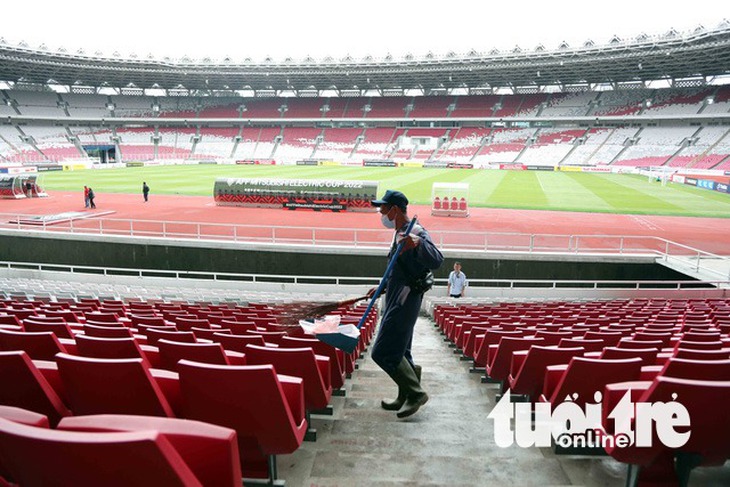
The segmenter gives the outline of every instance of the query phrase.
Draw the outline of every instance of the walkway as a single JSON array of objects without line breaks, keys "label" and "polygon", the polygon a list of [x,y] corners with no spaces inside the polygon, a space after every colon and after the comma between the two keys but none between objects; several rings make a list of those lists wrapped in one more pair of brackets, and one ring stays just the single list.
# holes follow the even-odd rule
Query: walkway
[{"label": "walkway", "polygon": [[577,485],[615,487],[624,485],[625,468],[607,458],[556,457],[550,449],[512,447],[507,449],[496,447],[493,438],[493,422],[486,416],[495,403],[496,385],[481,384],[479,374],[468,374],[470,362],[460,361],[428,318],[419,318],[413,354],[423,367],[423,382],[431,398],[428,404],[411,418],[399,421],[393,413],[382,410],[379,405],[381,397],[396,394],[395,386],[366,354],[347,386],[347,397],[333,398],[335,413],[333,417],[314,417],[313,424],[319,435],[316,442],[306,442],[295,454],[278,457],[279,475],[291,487],[308,486],[442,486],[447,485],[480,487],[513,485],[520,486],[546,486]]}]

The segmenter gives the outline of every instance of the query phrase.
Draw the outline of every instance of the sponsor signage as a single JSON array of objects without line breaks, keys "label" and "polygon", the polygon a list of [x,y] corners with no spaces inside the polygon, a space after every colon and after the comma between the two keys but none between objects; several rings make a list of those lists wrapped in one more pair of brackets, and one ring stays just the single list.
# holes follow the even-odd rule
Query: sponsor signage
[{"label": "sponsor signage", "polygon": [[718,183],[715,187],[714,189],[717,191],[725,193],[730,193],[730,186],[729,186],[726,184],[722,183]]},{"label": "sponsor signage", "polygon": [[246,159],[242,160],[236,160],[236,164],[247,165],[275,165],[275,160],[271,159],[263,160]]},{"label": "sponsor signage", "polygon": [[319,165],[319,161],[315,160],[298,160],[300,161],[296,161],[296,165],[303,166],[315,166]]},{"label": "sponsor signage", "polygon": [[325,210],[337,212],[347,209],[346,205],[339,203],[332,203],[303,200],[303,201],[291,200],[293,201],[285,201],[283,204],[284,208],[291,210],[302,209],[311,209],[317,211]]},{"label": "sponsor signage", "polygon": [[337,211],[346,210],[372,211],[371,201],[377,197],[378,182],[374,181],[356,181],[301,179],[236,178],[219,178],[215,181],[214,196],[217,205],[227,206],[266,207],[295,209],[299,208]]},{"label": "sponsor signage", "polygon": [[685,184],[693,186],[697,186],[698,181],[696,178],[692,178],[689,177],[685,178]]},{"label": "sponsor signage", "polygon": [[520,164],[500,164],[498,169],[509,170],[524,170],[526,169],[524,165]]},{"label": "sponsor signage", "polygon": [[217,161],[213,160],[202,160],[198,161],[198,164],[205,165],[213,165],[217,164]]},{"label": "sponsor signage", "polygon": [[406,162],[401,162],[400,165],[402,167],[419,168],[424,166],[424,163],[419,161],[404,161]]},{"label": "sponsor signage", "polygon": [[528,170],[543,171],[554,171],[555,167],[554,166],[534,165],[527,165],[524,167]]},{"label": "sponsor signage", "polygon": [[447,162],[435,161],[426,161],[422,164],[424,168],[444,168],[448,167],[448,163]]},{"label": "sponsor signage", "polygon": [[582,167],[582,171],[585,172],[599,172],[610,173],[611,169],[607,167]]},{"label": "sponsor signage", "polygon": [[363,166],[370,167],[396,167],[397,165],[394,161],[390,160],[364,160],[363,162]]},{"label": "sponsor signage", "polygon": [[706,180],[700,179],[701,180],[697,180],[697,187],[713,190],[714,190],[717,183],[714,181],[710,180]]},{"label": "sponsor signage", "polygon": [[64,166],[60,165],[39,165],[38,167],[37,165],[37,170],[42,172],[49,171],[62,171]]},{"label": "sponsor signage", "polygon": [[470,163],[459,163],[451,162],[453,163],[448,163],[447,166],[448,168],[463,169],[473,169],[474,165]]}]

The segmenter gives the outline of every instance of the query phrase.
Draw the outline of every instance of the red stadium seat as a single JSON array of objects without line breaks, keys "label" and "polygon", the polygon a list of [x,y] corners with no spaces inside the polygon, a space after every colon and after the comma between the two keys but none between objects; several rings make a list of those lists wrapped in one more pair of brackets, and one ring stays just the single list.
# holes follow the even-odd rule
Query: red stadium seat
[{"label": "red stadium seat", "polygon": [[117,415],[91,415],[83,416],[67,417],[59,423],[58,430],[84,432],[132,432],[153,430],[159,432],[168,440],[204,486],[220,486],[241,487],[241,472],[237,439],[235,430],[197,421],[147,416]]},{"label": "red stadium seat", "polygon": [[56,486],[69,485],[103,485],[109,487],[126,487],[131,485],[143,487],[176,486],[203,486],[169,441],[159,432],[150,430],[127,433],[90,433],[50,430],[16,423],[0,418],[0,457],[11,478],[20,485]]},{"label": "red stadium seat", "polygon": [[328,406],[332,393],[330,378],[330,362],[328,358],[323,356],[317,356],[311,348],[281,348],[263,347],[255,345],[246,345],[246,357],[249,364],[254,365],[262,365],[269,364],[273,365],[277,373],[302,378],[304,382],[304,393],[306,410],[310,411],[324,409]]},{"label": "red stadium seat", "polygon": [[94,414],[132,414],[174,417],[173,410],[161,389],[142,359],[103,359],[73,356],[66,354],[58,354],[56,359],[59,371],[70,406],[75,415]]},{"label": "red stadium seat", "polygon": [[[549,367],[540,401],[549,402],[555,406],[561,403],[570,395],[574,403],[584,405],[588,402],[593,402],[595,392],[602,392],[605,385],[611,383],[638,380],[641,370],[642,360],[638,358],[619,359],[615,360],[574,357],[566,367],[556,366]],[[556,374],[550,372],[560,371]]]},{"label": "red stadium seat", "polygon": [[220,343],[190,343],[176,342],[162,339],[157,342],[161,361],[161,366],[166,369],[174,371],[177,370],[177,365],[179,361],[185,359],[197,362],[225,365],[246,365],[246,359],[243,353],[232,351],[226,351]]},{"label": "red stadium seat", "polygon": [[54,323],[37,321],[30,318],[23,321],[23,327],[26,332],[53,332],[57,338],[64,338],[73,339],[75,335],[74,334],[69,326],[66,322],[60,322]]},{"label": "red stadium seat", "polygon": [[250,334],[240,335],[233,335],[233,334],[217,332],[213,334],[212,340],[223,345],[223,349],[245,353],[245,349],[248,344],[252,344],[261,346],[265,346],[266,344],[263,336]]},{"label": "red stadium seat", "polygon": [[344,386],[346,374],[345,369],[345,353],[317,339],[285,336],[280,343],[280,347],[287,348],[300,348],[307,347],[312,348],[315,354],[329,357],[330,363],[330,370],[331,384],[333,389],[340,389]]},{"label": "red stadium seat", "polygon": [[[620,448],[610,444],[606,449],[607,453],[616,460],[630,464],[627,476],[627,485],[642,485],[646,482],[652,485],[688,485],[692,469],[698,466],[722,465],[730,456],[730,442],[726,441],[730,434],[730,421],[727,421],[727,412],[730,407],[730,381],[705,381],[659,376],[645,389],[641,389],[641,383],[634,383],[638,388],[638,393],[632,393],[633,403],[641,402],[651,404],[664,403],[676,400],[688,411],[691,428],[691,433],[683,446],[672,448],[665,447],[654,431],[650,447],[641,447],[634,445]],[[603,409],[611,410],[609,403],[623,396],[624,391],[632,387],[632,383],[618,383],[606,386]],[[607,430],[611,427],[604,423]]]},{"label": "red stadium seat", "polygon": [[544,345],[544,340],[540,338],[514,337],[507,336],[500,339],[499,344],[490,346],[492,355],[490,360],[486,368],[486,377],[494,381],[503,382],[507,380],[509,375],[513,352],[520,350],[528,350],[534,345]]},{"label": "red stadium seat", "polygon": [[60,342],[54,333],[50,332],[25,332],[0,329],[0,350],[5,351],[11,351],[24,350],[33,360],[55,360],[55,355],[60,352],[68,352],[66,345]]},{"label": "red stadium seat", "polygon": [[179,331],[154,328],[149,328],[145,331],[147,338],[149,346],[150,345],[156,346],[158,341],[161,339],[186,343],[196,343],[197,341],[194,333],[190,331]]},{"label": "red stadium seat", "polygon": [[161,363],[159,351],[153,347],[139,344],[134,337],[112,338],[98,337],[82,335],[78,335],[76,341],[78,355],[88,357],[114,359],[137,358],[142,358],[147,367],[159,367]]},{"label": "red stadium seat", "polygon": [[542,390],[547,367],[553,365],[568,364],[574,356],[582,356],[585,351],[582,347],[573,347],[569,348],[548,346],[533,346],[525,352],[517,352],[513,354],[512,370],[504,386],[510,389],[511,394],[522,395],[533,401],[537,400]]},{"label": "red stadium seat", "polygon": [[47,416],[51,424],[55,426],[62,417],[72,414],[55,391],[25,352],[19,351],[12,352],[0,352],[0,381],[3,385],[0,389],[0,404],[29,410]]},{"label": "red stadium seat", "polygon": [[266,478],[273,482],[276,478],[276,455],[294,453],[301,444],[307,429],[307,423],[305,417],[302,379],[277,375],[272,365],[258,366],[232,366],[205,364],[183,360],[178,365],[185,412],[185,417],[231,428],[237,432],[243,477]]}]

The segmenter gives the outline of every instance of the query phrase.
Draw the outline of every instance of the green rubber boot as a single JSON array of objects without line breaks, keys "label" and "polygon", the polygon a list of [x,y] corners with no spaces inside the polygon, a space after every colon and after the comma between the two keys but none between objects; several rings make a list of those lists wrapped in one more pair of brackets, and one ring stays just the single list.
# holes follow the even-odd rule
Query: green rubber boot
[{"label": "green rubber boot", "polygon": [[[398,396],[394,401],[381,400],[381,407],[386,410],[391,411],[396,411],[400,410],[404,403],[406,399],[405,394],[399,386],[398,391]],[[420,385],[421,378],[422,368],[420,365],[414,365],[413,367],[414,371]]]}]

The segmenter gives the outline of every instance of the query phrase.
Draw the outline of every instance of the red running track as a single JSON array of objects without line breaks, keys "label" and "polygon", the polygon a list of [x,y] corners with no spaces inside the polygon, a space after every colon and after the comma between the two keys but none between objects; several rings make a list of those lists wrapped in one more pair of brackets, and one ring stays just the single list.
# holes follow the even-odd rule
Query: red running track
[{"label": "red running track", "polygon": [[[430,207],[413,205],[409,209],[409,213],[418,215],[423,226],[431,231],[499,232],[533,234],[643,236],[660,237],[709,252],[724,255],[730,255],[730,218],[718,218],[636,215],[480,208],[471,208],[469,218],[434,217],[430,215]],[[227,223],[267,226],[290,226],[314,228],[348,228],[381,229],[379,217],[374,213],[360,213],[350,212],[336,213],[295,210],[225,207],[216,207],[212,197],[163,195],[150,195],[150,201],[145,204],[141,194],[98,194],[96,198],[97,210],[85,210],[81,192],[52,192],[49,197],[17,200],[0,200],[0,214],[44,215],[73,211],[115,211],[99,218],[192,222]]]}]

